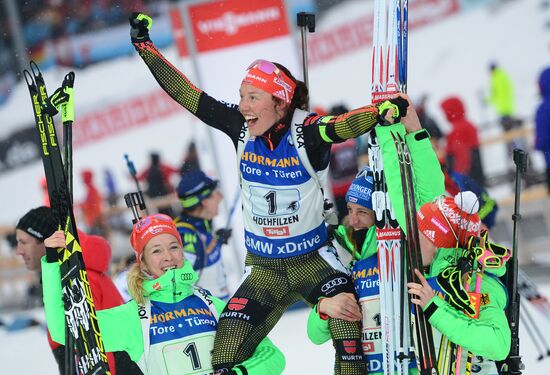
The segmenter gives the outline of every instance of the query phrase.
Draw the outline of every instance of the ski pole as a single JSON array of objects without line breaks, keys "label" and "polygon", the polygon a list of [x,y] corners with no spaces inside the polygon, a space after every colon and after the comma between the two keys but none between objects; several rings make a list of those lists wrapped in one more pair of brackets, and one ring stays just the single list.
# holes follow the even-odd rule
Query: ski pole
[{"label": "ski pole", "polygon": [[66,75],[61,89],[68,94],[68,101],[63,103],[61,106],[62,121],[63,127],[63,138],[65,161],[65,169],[69,191],[72,201],[73,191],[73,187],[72,142],[72,126],[74,122],[74,101],[73,88],[75,75],[73,71]]},{"label": "ski pole", "polygon": [[[298,12],[297,15],[297,25],[300,29],[301,36],[302,58],[303,72],[304,82],[309,91],[308,66],[307,41],[307,35],[306,26],[309,32],[315,32],[315,14],[311,13],[303,12]],[[306,110],[310,111],[309,110],[309,101],[306,105]]]},{"label": "ski pole", "polygon": [[231,220],[239,201],[241,193],[239,188],[237,186],[237,188],[234,194],[232,204],[228,213],[227,219],[226,221],[225,228],[229,228]]},{"label": "ski pole", "polygon": [[[124,157],[126,161],[129,171],[134,181],[136,186],[137,192],[140,196],[140,199],[143,204],[143,208],[141,209],[145,210],[146,214],[149,215],[148,209],[147,208],[144,202],[143,193],[140,187],[140,186],[139,182],[137,178],[137,174],[134,163],[129,158],[128,154],[125,154]],[[125,198],[126,200],[126,196],[125,194]]]},{"label": "ski pole", "polygon": [[44,111],[52,117],[57,114],[59,110],[61,111],[63,127],[63,145],[64,157],[63,156],[65,176],[67,180],[67,184],[72,202],[73,183],[72,160],[72,125],[74,121],[74,92],[73,90],[75,74],[74,72],[70,72],[65,76],[61,87],[56,90],[48,99],[44,104]]},{"label": "ski pole", "polygon": [[512,254],[511,262],[508,262],[507,271],[506,285],[509,291],[510,298],[510,302],[507,308],[506,314],[508,318],[511,332],[511,347],[509,355],[501,364],[501,374],[516,375],[520,375],[525,367],[521,359],[519,352],[519,320],[520,310],[519,295],[517,287],[518,275],[518,260],[517,249],[518,225],[521,220],[521,216],[519,212],[520,208],[521,175],[527,171],[527,165],[528,155],[524,150],[518,149],[514,149],[513,154],[513,160],[516,166],[515,181],[515,193],[514,212],[512,216],[513,221]]}]

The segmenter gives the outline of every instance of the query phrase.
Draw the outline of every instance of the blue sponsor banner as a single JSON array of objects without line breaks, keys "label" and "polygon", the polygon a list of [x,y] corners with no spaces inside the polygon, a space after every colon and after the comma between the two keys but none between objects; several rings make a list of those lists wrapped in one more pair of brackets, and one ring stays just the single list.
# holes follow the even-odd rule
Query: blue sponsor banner
[{"label": "blue sponsor banner", "polygon": [[359,298],[365,298],[380,294],[379,293],[379,282],[378,259],[377,254],[376,254],[358,262],[353,266],[353,277],[356,293]]},{"label": "blue sponsor banner", "polygon": [[151,301],[151,314],[150,335],[151,345],[194,335],[199,333],[215,331],[217,326],[217,322],[209,308],[199,297],[193,295],[175,303],[166,303],[155,301]]},{"label": "blue sponsor banner", "polygon": [[277,239],[258,236],[249,231],[245,230],[245,243],[247,250],[254,254],[265,257],[272,258],[286,258],[306,254],[319,248],[326,242],[327,236],[327,231],[324,222],[316,228],[302,235],[286,238]]}]

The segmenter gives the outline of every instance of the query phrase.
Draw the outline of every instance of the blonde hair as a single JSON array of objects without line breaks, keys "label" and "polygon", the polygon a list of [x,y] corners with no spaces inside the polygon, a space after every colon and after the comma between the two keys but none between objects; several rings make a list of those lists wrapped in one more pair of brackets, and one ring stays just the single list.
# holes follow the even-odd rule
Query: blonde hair
[{"label": "blonde hair", "polygon": [[128,288],[128,292],[137,303],[142,305],[145,304],[145,298],[143,295],[143,283],[147,277],[142,270],[140,265],[136,261],[130,268],[128,272],[127,278]]}]

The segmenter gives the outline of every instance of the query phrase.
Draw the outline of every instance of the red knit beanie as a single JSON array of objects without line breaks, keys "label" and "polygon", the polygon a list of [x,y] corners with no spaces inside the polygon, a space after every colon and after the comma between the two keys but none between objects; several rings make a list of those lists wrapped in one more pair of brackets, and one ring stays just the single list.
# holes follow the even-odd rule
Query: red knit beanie
[{"label": "red knit beanie", "polygon": [[171,234],[176,238],[182,247],[183,246],[181,238],[171,217],[163,214],[153,214],[139,220],[133,227],[133,230],[130,239],[131,245],[136,253],[137,262],[140,263],[142,254],[145,247],[149,240],[156,236],[164,233]]},{"label": "red knit beanie", "polygon": [[478,236],[480,231],[480,219],[477,213],[479,209],[478,197],[472,192],[466,191],[458,193],[455,197],[440,197],[432,202],[423,205],[417,214],[419,230],[438,248],[453,248],[459,246],[464,246],[470,236]]}]

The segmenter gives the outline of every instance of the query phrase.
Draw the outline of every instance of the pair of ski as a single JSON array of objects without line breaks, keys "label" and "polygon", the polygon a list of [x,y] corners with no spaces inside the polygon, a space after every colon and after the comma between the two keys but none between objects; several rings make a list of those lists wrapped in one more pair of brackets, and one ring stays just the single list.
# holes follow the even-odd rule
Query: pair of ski
[{"label": "pair of ski", "polygon": [[420,283],[414,269],[423,270],[416,218],[416,206],[410,158],[406,144],[399,133],[392,133],[400,168],[401,183],[403,191],[406,228],[406,235],[399,227],[389,197],[386,185],[381,148],[373,131],[369,143],[369,162],[374,175],[373,209],[375,213],[375,220],[379,263],[381,328],[382,334],[382,365],[384,374],[408,374],[415,361],[420,374],[436,374],[436,360],[431,327],[422,311],[411,306],[406,285],[408,281]]},{"label": "pair of ski", "polygon": [[[374,130],[368,141],[369,164],[374,174],[374,190],[372,198],[376,229],[380,284],[380,319],[382,343],[382,369],[385,375],[408,374],[415,361],[420,374],[437,374],[432,333],[431,328],[421,309],[412,308],[406,286],[407,281],[420,282],[413,269],[423,270],[421,258],[416,220],[416,207],[411,166],[407,146],[399,134],[394,134],[394,142],[400,163],[400,171],[404,197],[404,205],[406,220],[406,236],[399,227],[388,194],[381,149]],[[407,80],[408,0],[375,0],[374,7],[373,55],[372,62],[372,102],[377,103],[387,99],[398,92],[406,92]]]},{"label": "pair of ski", "polygon": [[45,81],[37,64],[31,61],[29,70],[23,71],[31,98],[52,212],[60,228],[65,232],[66,248],[57,249],[61,272],[62,296],[65,309],[66,329],[66,374],[73,366],[71,362],[76,351],[78,358],[77,367],[71,373],[86,374],[110,374],[98,324],[90,287],[82,255],[73,210],[70,183],[71,174],[70,131],[65,131],[65,166],[62,159],[53,116],[61,108],[64,127],[70,129],[74,116],[73,107],[73,91],[74,73],[66,74],[62,87],[56,91],[54,95],[48,97]]}]

